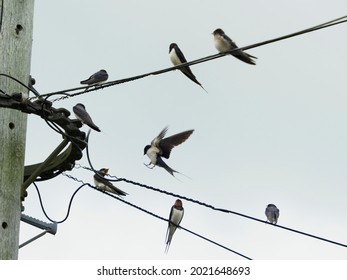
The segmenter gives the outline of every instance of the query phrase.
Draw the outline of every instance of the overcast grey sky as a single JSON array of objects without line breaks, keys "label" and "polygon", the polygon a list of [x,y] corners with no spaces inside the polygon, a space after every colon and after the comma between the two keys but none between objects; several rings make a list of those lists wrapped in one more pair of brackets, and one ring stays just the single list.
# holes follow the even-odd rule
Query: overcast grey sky
[{"label": "overcast grey sky", "polygon": [[[346,222],[347,156],[346,101],[347,23],[247,51],[258,58],[256,66],[251,66],[229,56],[190,67],[208,94],[178,71],[171,72],[112,87],[54,103],[55,108],[64,107],[71,111],[75,103],[83,103],[102,132],[92,132],[90,139],[90,153],[95,168],[108,167],[111,174],[156,187],[214,205],[265,220],[264,210],[267,204],[274,203],[280,210],[279,224],[347,244],[347,226]],[[100,69],[107,69],[110,81],[172,66],[168,54],[170,43],[177,42],[188,61],[216,53],[211,32],[221,27],[240,47],[304,29],[347,14],[347,2],[343,0],[321,1],[157,1],[66,1],[49,1],[35,0],[33,49],[31,71],[37,82],[36,87],[40,94],[79,86],[79,82]],[[167,223],[152,217],[85,186],[75,197],[69,219],[59,226],[56,236],[47,235],[20,250],[19,259],[241,259],[240,257],[181,230],[176,230],[168,255],[164,254]],[[185,213],[181,225],[254,259],[347,259],[347,249],[237,216],[213,211],[184,200]],[[168,124],[168,136],[191,128],[196,130],[187,141],[174,149],[166,164],[192,178],[178,175],[178,181],[161,168],[148,169],[142,164],[149,162],[142,149]],[[27,135],[26,165],[42,161],[61,142],[61,137],[51,130],[42,119],[29,115]],[[65,217],[70,197],[80,184],[59,175],[54,180],[38,183],[47,213],[57,221]],[[166,218],[176,198],[119,182],[116,186],[129,193],[126,200]],[[35,189],[30,185],[25,203],[25,214],[46,220],[40,208]],[[38,233],[37,229],[21,223],[20,244]],[[79,169],[68,173],[86,182],[93,183],[91,172]],[[89,166],[85,155],[77,164]]]}]

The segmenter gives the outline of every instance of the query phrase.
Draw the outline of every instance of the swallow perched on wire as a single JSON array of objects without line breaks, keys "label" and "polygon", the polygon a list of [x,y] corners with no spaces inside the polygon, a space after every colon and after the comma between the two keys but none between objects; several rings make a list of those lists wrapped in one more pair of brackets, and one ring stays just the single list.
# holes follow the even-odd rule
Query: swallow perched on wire
[{"label": "swallow perched on wire", "polygon": [[164,138],[167,131],[169,127],[165,127],[159,134],[159,135],[152,140],[150,145],[146,145],[144,149],[144,156],[145,154],[150,158],[150,163],[145,165],[149,168],[153,169],[156,165],[163,168],[173,176],[174,176],[174,172],[179,173],[179,172],[171,168],[163,161],[161,157],[169,159],[170,154],[172,149],[185,141],[192,134],[194,130],[189,130]]},{"label": "swallow perched on wire", "polygon": [[128,194],[114,186],[111,182],[104,178],[105,175],[108,174],[108,170],[110,170],[106,168],[102,168],[96,173],[99,175],[94,174],[94,181],[96,188],[100,190],[105,191],[121,196],[125,196]]},{"label": "swallow perched on wire", "polygon": [[[169,54],[171,62],[176,66],[187,62],[182,52],[176,43],[171,43],[169,47]],[[195,83],[199,85],[203,90],[207,92],[203,87],[199,81],[197,80],[195,76],[192,72],[189,66],[188,66],[178,69],[191,80]]]},{"label": "swallow perched on wire", "polygon": [[82,84],[87,84],[88,86],[85,91],[89,88],[89,86],[97,85],[101,83],[106,81],[108,78],[108,74],[106,70],[103,69],[99,71],[90,76],[89,78],[80,82]]},{"label": "swallow perched on wire", "polygon": [[[216,49],[220,52],[227,52],[237,48],[239,47],[226,35],[222,29],[218,28],[212,33],[214,36],[214,42]],[[257,57],[251,55],[241,50],[236,50],[238,51],[232,52],[230,54],[244,62],[250,64],[254,65],[256,64],[254,60],[252,59],[257,59]]]},{"label": "swallow perched on wire", "polygon": [[101,131],[97,125],[95,125],[95,124],[86,110],[84,105],[80,103],[78,103],[73,107],[73,111],[75,114],[76,118],[80,120],[82,123],[87,125],[93,129],[99,132]]},{"label": "swallow perched on wire", "polygon": [[169,249],[173,235],[174,234],[182,219],[184,214],[184,209],[182,205],[182,201],[179,199],[177,199],[174,204],[171,208],[169,219],[169,222],[166,235],[166,244],[165,253],[167,253]]},{"label": "swallow perched on wire", "polygon": [[279,217],[279,209],[273,204],[268,204],[266,208],[265,213],[266,216],[268,221],[272,224],[277,224],[277,221]]}]

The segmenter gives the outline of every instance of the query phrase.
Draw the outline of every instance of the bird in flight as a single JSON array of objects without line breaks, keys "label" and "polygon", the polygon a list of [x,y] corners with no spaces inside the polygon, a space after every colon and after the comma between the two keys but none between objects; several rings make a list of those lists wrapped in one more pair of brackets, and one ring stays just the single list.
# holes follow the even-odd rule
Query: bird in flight
[{"label": "bird in flight", "polygon": [[173,176],[174,176],[174,172],[179,173],[179,172],[175,170],[170,167],[163,161],[162,157],[169,159],[171,151],[175,146],[177,146],[187,140],[194,130],[188,130],[168,137],[164,138],[169,127],[166,127],[152,140],[150,145],[146,145],[144,149],[144,155],[148,156],[150,160],[150,164],[144,164],[149,168],[153,169],[156,165],[163,168]]}]

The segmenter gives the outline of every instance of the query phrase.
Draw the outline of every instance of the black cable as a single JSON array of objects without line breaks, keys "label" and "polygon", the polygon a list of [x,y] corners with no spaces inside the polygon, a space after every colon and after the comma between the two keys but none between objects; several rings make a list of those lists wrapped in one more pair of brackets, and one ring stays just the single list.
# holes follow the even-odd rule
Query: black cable
[{"label": "black cable", "polygon": [[0,93],[1,93],[7,97],[12,97],[6,93],[6,92],[1,89],[0,88]]},{"label": "black cable", "polygon": [[198,236],[198,237],[203,239],[213,244],[223,248],[231,252],[249,260],[253,260],[251,258],[244,255],[229,248],[205,237],[198,234],[189,230],[188,229],[181,226],[177,226],[180,228],[194,235]]},{"label": "black cable", "polygon": [[59,128],[61,127],[57,126],[54,122],[49,121],[47,117],[45,112],[44,107],[48,98],[48,97],[49,96],[45,97],[44,102],[42,102],[41,110],[42,112],[42,116],[45,121],[50,128],[59,134],[60,134],[64,137],[62,138],[66,137],[72,142],[68,135]]},{"label": "black cable", "polygon": [[[49,96],[46,96],[43,101],[41,106],[42,116],[45,121],[50,128],[59,134],[61,134],[63,138],[64,138],[68,139],[71,143],[73,145],[79,150],[82,151],[78,144],[74,142],[75,140],[80,141],[82,140],[69,135],[62,130],[58,125],[48,119],[45,112],[44,107],[46,103]],[[61,92],[60,96],[62,94]]]},{"label": "black cable", "polygon": [[89,138],[91,130],[90,128],[89,130],[86,137],[86,141],[88,144],[86,147],[87,162],[88,161],[90,167],[89,170],[93,172],[94,172],[94,173],[97,177],[101,179],[105,179],[109,181],[113,181],[101,176],[98,171],[94,168],[90,159],[89,150]]},{"label": "black cable", "polygon": [[[222,53],[210,56],[200,59],[182,64],[178,66],[168,68],[136,76],[107,83],[101,86],[95,87],[94,89],[71,95],[65,93],[76,89],[69,90],[48,94],[46,99],[51,96],[57,94],[63,94],[67,97],[75,96],[82,93],[91,91],[139,79],[151,75],[156,75],[181,68],[190,65],[201,63],[210,60],[215,59],[238,50],[245,50],[268,44],[300,35],[345,22],[347,21],[347,20],[336,22],[336,21],[344,18],[347,16],[307,29],[287,35],[270,40],[265,41],[244,47],[236,49],[226,53]],[[260,222],[265,223],[267,222],[265,221],[230,210],[215,207],[199,201],[189,198],[171,193],[123,178],[118,178],[115,180],[108,180],[111,181],[121,181],[146,188],[177,197],[196,203],[214,210],[237,215]],[[324,241],[332,243],[340,246],[347,247],[347,245],[333,241],[286,227],[278,225],[272,225],[278,227],[311,237]],[[87,149],[88,161],[94,173],[97,174],[91,163],[89,156],[88,147]],[[31,89],[16,79],[5,74],[0,74],[9,77],[15,80],[31,91]],[[74,194],[70,202],[67,217],[60,222],[65,221],[69,214],[70,209],[73,197],[79,189]],[[42,208],[44,210],[38,188],[35,183],[34,183],[39,195]],[[58,128],[57,127],[57,132],[63,135],[67,135]],[[86,87],[80,87],[79,89],[83,89]],[[47,123],[49,121],[44,117]],[[133,207],[137,207],[134,204]]]},{"label": "black cable", "polygon": [[[240,256],[249,260],[253,260],[252,259],[238,252],[231,249],[212,240],[194,232],[190,230],[179,225],[178,224],[178,228],[180,228],[192,234],[209,242],[222,248]],[[126,204],[143,212],[157,218],[167,222],[171,222],[167,219],[162,217],[136,205],[122,199],[116,196],[109,193],[104,193]]]},{"label": "black cable", "polygon": [[[36,91],[35,93],[36,90],[29,87],[17,79],[10,75],[2,73],[0,73],[0,76],[3,76],[9,78],[13,80],[19,84],[35,94],[38,98]],[[29,102],[25,104],[30,107],[36,111],[37,112],[38,110]],[[13,96],[8,94],[2,90],[0,90],[0,92],[1,92],[8,97],[13,98]],[[29,101],[29,98],[28,99]]]},{"label": "black cable", "polygon": [[[42,103],[41,108],[41,110],[39,110],[30,103],[31,102],[26,103],[27,106],[29,106],[36,111],[36,112],[41,111],[41,115],[42,117],[50,128],[59,134],[60,134],[65,138],[69,140],[77,149],[81,151],[81,149],[74,141],[74,140],[81,141],[81,140],[67,134],[57,125],[53,122],[49,120],[48,119],[46,115],[45,109],[45,105],[49,96],[46,96]],[[14,77],[7,74],[0,73],[0,76],[3,76],[11,79],[18,83],[30,91],[34,92],[36,96],[35,90],[29,87]],[[5,95],[11,98],[13,97],[11,96],[1,90]]]},{"label": "black cable", "polygon": [[40,96],[47,96],[64,93],[66,95],[58,99],[52,100],[52,102],[59,101],[68,98],[72,97],[89,92],[124,83],[129,82],[153,75],[157,75],[185,67],[209,61],[210,60],[216,59],[239,50],[246,50],[254,48],[272,43],[308,33],[333,26],[339,24],[347,22],[347,20],[341,20],[347,18],[347,16],[342,17],[338,18],[303,30],[279,37],[272,39],[253,44],[247,46],[234,49],[230,51],[224,53],[220,53],[212,55],[175,66],[159,70],[122,79],[108,82],[104,83],[101,85],[96,86],[92,89],[87,90],[79,92],[72,94],[66,94],[69,92],[87,88],[91,86],[79,87],[45,94]]},{"label": "black cable", "polygon": [[[110,193],[100,190],[93,186],[87,183],[84,183],[83,181],[65,173],[63,175],[73,180],[84,184],[82,186],[86,185],[100,192],[120,201],[128,205],[141,211],[154,217],[162,220],[167,222],[171,222],[169,220],[158,215],[145,209],[134,204],[130,202],[126,201],[119,197]],[[199,234],[192,231],[179,225],[178,224],[178,228],[180,228],[192,234],[209,242],[222,248],[240,256],[249,260],[253,260],[252,259],[244,255],[225,246]]]},{"label": "black cable", "polygon": [[[45,109],[45,105],[47,104],[47,100],[50,96],[46,96],[43,101],[41,95],[40,98],[42,102],[41,106],[41,110],[39,110],[30,103],[32,102],[27,102],[26,105],[30,107],[36,111],[37,112],[41,112],[41,116],[45,121],[48,126],[57,133],[62,135],[62,137],[68,139],[71,143],[76,148],[81,152],[82,152],[82,150],[76,142],[75,144],[76,139],[78,141],[82,141],[82,140],[75,137],[67,134],[55,123],[49,120],[47,117]],[[11,79],[18,83],[29,90],[35,93],[35,95],[38,94],[33,91],[37,91],[33,88],[31,88],[12,76],[6,74],[0,73],[0,76],[3,76]],[[7,96],[12,99],[12,96],[0,90],[2,92]]]},{"label": "black cable", "polygon": [[[112,177],[117,179],[107,179],[108,181],[113,182],[118,182],[122,181],[130,184],[138,186],[158,192],[171,196],[185,200],[211,209],[217,211],[225,213],[237,215],[248,219],[267,224],[267,221],[256,218],[234,211],[226,209],[214,207],[214,206],[188,197],[173,193],[160,189],[137,182],[125,178],[121,178],[107,174],[108,177]],[[313,238],[347,248],[347,245],[339,242],[334,241],[301,231],[293,229],[283,226],[276,224],[271,224],[271,225],[290,231],[307,236]],[[87,158],[90,168],[84,168],[94,172],[97,176],[101,177],[94,168],[91,161],[89,153],[89,144],[86,148]],[[89,131],[86,138],[88,143],[89,139],[90,130]],[[106,179],[105,177],[102,178]]]},{"label": "black cable", "polygon": [[[136,182],[123,178],[119,178],[114,181],[121,181],[142,187],[162,193],[166,194],[167,195],[180,198],[200,205],[211,209],[217,211],[225,213],[237,215],[242,217],[266,224],[268,224],[266,220],[263,220],[253,217],[234,211],[226,209],[220,208],[215,207],[209,204],[190,198],[177,194],[176,194],[169,192],[143,184]],[[334,241],[321,237],[301,231],[297,230],[277,224],[270,224],[273,226],[297,233],[303,235],[323,241],[347,248],[347,245],[339,242]],[[113,180],[108,180],[111,181]]]},{"label": "black cable", "polygon": [[65,222],[69,216],[71,208],[72,202],[74,198],[78,191],[86,185],[92,186],[90,184],[86,183],[82,184],[79,188],[77,188],[71,197],[70,200],[68,207],[67,213],[64,219],[60,220],[61,221],[56,221],[50,218],[46,212],[44,207],[40,192],[38,188],[38,187],[34,181],[33,184],[35,186],[38,196],[40,202],[41,208],[44,214],[48,220],[54,223],[58,223],[57,224]]},{"label": "black cable", "polygon": [[21,85],[27,89],[32,92],[37,96],[37,93],[27,85],[17,79],[10,75],[2,73],[0,73],[0,76],[3,76],[11,79],[15,81],[19,84]]},{"label": "black cable", "polygon": [[[237,215],[242,217],[266,224],[269,224],[266,220],[259,219],[254,217],[230,210],[216,207],[212,205],[202,202],[201,201],[184,196],[170,192],[144,184],[130,180],[125,178],[121,178],[107,174],[107,176],[112,177],[117,179],[107,179],[108,181],[115,182],[124,182],[151,190],[168,195],[173,197],[182,199],[211,209],[215,211],[231,214]],[[270,224],[271,225],[280,228],[313,238],[347,248],[347,245],[339,242],[334,241],[298,230],[276,224]],[[87,167],[80,166],[83,168],[92,171],[92,170]]]},{"label": "black cable", "polygon": [[347,17],[347,15],[342,17],[341,17],[310,28],[309,28],[296,32],[286,35],[273,39],[268,40],[260,43],[256,43],[239,49],[246,50],[268,44],[283,40],[300,35],[301,35],[315,31],[326,28],[343,23],[347,22],[347,19],[345,20],[341,20]]}]

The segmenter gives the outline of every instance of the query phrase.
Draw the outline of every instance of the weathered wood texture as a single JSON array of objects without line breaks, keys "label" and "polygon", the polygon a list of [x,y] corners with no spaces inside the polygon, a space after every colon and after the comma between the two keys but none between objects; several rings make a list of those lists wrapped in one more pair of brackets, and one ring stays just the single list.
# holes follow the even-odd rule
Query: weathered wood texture
[{"label": "weathered wood texture", "polygon": [[[27,119],[27,115],[17,110],[4,108],[0,108],[0,259],[18,259],[19,230],[21,207],[20,195],[23,178]],[[0,73],[6,74],[10,75],[24,83],[27,84],[29,78],[32,42],[33,18],[34,0],[0,0],[0,24],[1,28],[0,33]],[[29,91],[14,81],[6,77],[0,76],[0,90],[5,93],[11,95],[16,92],[23,92],[25,97]]]}]

